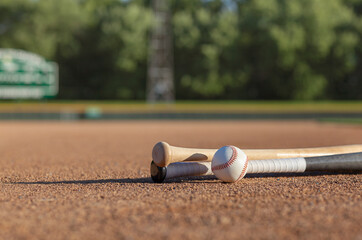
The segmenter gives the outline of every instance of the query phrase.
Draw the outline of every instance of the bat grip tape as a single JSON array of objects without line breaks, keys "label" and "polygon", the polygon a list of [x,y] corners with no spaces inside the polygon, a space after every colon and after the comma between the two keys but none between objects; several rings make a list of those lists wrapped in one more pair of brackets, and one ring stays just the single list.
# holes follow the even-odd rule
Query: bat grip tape
[{"label": "bat grip tape", "polygon": [[259,160],[249,161],[248,166],[247,173],[275,173],[296,172],[304,172],[306,168],[306,162],[304,158],[294,158],[290,159],[277,159]]}]

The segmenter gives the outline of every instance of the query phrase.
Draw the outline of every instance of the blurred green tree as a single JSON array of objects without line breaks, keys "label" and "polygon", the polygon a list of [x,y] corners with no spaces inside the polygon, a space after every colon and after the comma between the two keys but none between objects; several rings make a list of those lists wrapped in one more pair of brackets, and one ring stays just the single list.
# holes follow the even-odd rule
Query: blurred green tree
[{"label": "blurred green tree", "polygon": [[[353,20],[352,24],[344,26],[343,28],[338,30],[339,31],[349,32],[353,34],[353,37],[357,37],[358,43],[356,47],[352,49],[348,49],[348,53],[344,48],[339,48],[336,54],[343,55],[347,58],[347,62],[349,63],[349,70],[347,74],[340,74],[335,76],[331,76],[332,81],[327,90],[328,94],[328,98],[333,99],[362,99],[362,31],[362,0],[342,0],[343,4],[347,7],[353,11],[352,20]],[[343,41],[347,41],[351,37],[345,36]],[[339,62],[334,64],[340,64]]]},{"label": "blurred green tree", "polygon": [[55,1],[43,0],[34,1],[24,0],[2,0],[0,3],[0,46],[3,48],[18,48],[37,53],[49,59],[54,59],[57,51],[61,48],[64,54],[70,54],[75,51],[79,46],[72,35],[81,28],[85,20],[80,8],[76,1],[70,0]]},{"label": "blurred green tree", "polygon": [[65,80],[62,85],[65,89],[63,97],[69,98],[102,99],[144,99],[145,95],[147,60],[148,35],[153,19],[150,9],[136,2],[123,2],[116,0],[88,0],[81,3],[81,7],[87,12],[88,20],[82,35],[78,37],[81,47],[78,54],[71,58],[62,58],[61,61],[67,68]]},{"label": "blurred green tree", "polygon": [[353,12],[339,0],[318,1],[310,0],[297,0],[293,1],[281,0],[274,0],[268,1],[257,0],[238,3],[238,10],[240,18],[240,26],[242,34],[240,39],[241,53],[248,57],[242,62],[250,71],[250,77],[246,88],[250,92],[249,98],[293,99],[308,100],[329,97],[326,91],[333,82],[333,77],[342,78],[355,66],[352,60],[355,48],[359,45],[359,37],[346,26],[353,26]]},{"label": "blurred green tree", "polygon": [[221,1],[175,1],[174,6],[173,28],[175,47],[175,64],[176,94],[178,98],[202,98],[206,99],[213,98],[238,98],[239,94],[234,90],[242,88],[246,80],[246,75],[242,70],[240,65],[235,61],[239,58],[235,57],[236,44],[239,35],[237,13],[226,9]]}]

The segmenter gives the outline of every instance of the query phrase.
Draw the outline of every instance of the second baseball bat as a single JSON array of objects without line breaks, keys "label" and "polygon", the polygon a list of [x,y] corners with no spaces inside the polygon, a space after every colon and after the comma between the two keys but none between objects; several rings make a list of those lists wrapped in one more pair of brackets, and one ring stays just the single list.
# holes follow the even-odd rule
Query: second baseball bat
[{"label": "second baseball bat", "polygon": [[[355,152],[362,152],[362,144],[359,145],[348,145],[327,147],[305,148],[283,149],[243,149],[247,156],[249,160],[271,159],[304,157],[321,156],[336,154],[339,154]],[[158,142],[154,147],[152,151],[152,155],[154,163],[159,167],[163,167],[167,166],[171,163],[187,161],[211,161],[217,149],[204,149],[188,148],[178,147],[172,146],[165,142]]]},{"label": "second baseball bat", "polygon": [[[317,171],[362,171],[362,152],[358,153],[354,153],[333,155],[326,156],[298,158],[273,159],[249,161],[247,169],[247,173],[290,173],[294,172]],[[211,162],[183,162],[173,163],[166,167],[159,167],[152,162],[151,165],[151,175],[153,182],[160,183],[167,179],[179,177],[195,176],[212,175]]]}]

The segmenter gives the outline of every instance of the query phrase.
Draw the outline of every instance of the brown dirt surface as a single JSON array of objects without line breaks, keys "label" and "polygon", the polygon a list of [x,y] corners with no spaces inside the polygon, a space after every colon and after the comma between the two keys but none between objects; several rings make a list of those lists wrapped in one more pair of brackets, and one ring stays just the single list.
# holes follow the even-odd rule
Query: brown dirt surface
[{"label": "brown dirt surface", "polygon": [[153,183],[149,177],[152,145],[161,140],[177,146],[205,148],[218,148],[224,145],[234,145],[244,148],[278,148],[311,147],[362,143],[362,125],[353,126],[302,121],[136,121],[86,122],[0,122],[0,239],[238,239],[362,239],[362,206],[361,189],[362,177],[361,173],[258,175],[249,176],[234,184],[225,184],[213,177],[182,178],[160,184]]}]

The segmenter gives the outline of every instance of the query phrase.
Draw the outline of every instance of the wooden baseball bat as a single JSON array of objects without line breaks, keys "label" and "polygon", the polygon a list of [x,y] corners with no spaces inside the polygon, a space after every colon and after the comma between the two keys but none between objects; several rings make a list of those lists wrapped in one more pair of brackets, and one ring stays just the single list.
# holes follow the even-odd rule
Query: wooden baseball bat
[{"label": "wooden baseball bat", "polygon": [[[362,152],[355,153],[341,154],[334,155],[311,157],[288,158],[278,159],[272,159],[249,161],[247,168],[247,173],[287,173],[311,171],[327,171],[332,172],[355,171],[361,172],[362,168]],[[180,177],[214,175],[211,168],[211,162],[183,162],[173,163],[166,167],[159,167],[153,162],[151,162],[150,171],[152,180],[157,183],[160,183],[168,179]]]},{"label": "wooden baseball bat", "polygon": [[[287,158],[306,157],[321,156],[357,152],[362,152],[362,144],[357,144],[355,145],[349,145],[326,147],[305,148],[283,149],[242,149],[247,155],[249,160],[272,159]],[[204,149],[188,148],[178,147],[172,146],[165,142],[158,142],[154,147],[152,151],[152,155],[154,163],[158,166],[163,167],[167,166],[171,163],[187,161],[211,161],[217,149]]]}]

